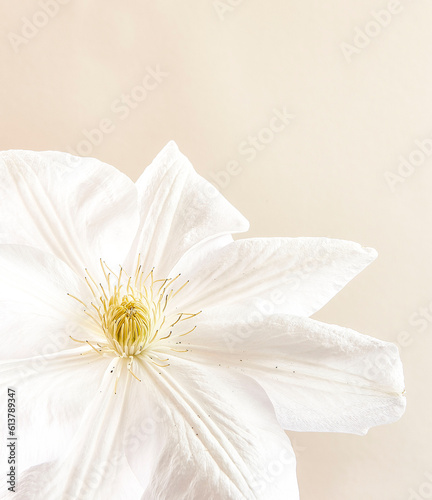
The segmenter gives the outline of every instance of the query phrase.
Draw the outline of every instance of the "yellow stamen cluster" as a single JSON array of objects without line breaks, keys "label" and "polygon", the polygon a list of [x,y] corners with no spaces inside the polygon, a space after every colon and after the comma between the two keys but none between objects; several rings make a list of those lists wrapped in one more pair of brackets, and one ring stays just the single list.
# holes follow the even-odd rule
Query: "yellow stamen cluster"
[{"label": "yellow stamen cluster", "polygon": [[118,292],[110,297],[108,303],[104,300],[102,306],[104,310],[102,317],[102,327],[107,341],[111,348],[119,353],[123,353],[128,356],[137,354],[143,350],[149,340],[153,325],[151,312],[152,304],[147,301],[146,297],[136,297],[136,293],[130,293],[123,296]]},{"label": "yellow stamen cluster", "polygon": [[146,277],[143,273],[139,258],[134,275],[129,277],[121,267],[118,276],[101,260],[101,266],[106,282],[105,286],[95,280],[87,270],[85,279],[93,297],[90,307],[77,297],[71,296],[85,306],[85,312],[97,325],[103,334],[100,341],[88,340],[74,340],[81,343],[86,343],[94,350],[102,355],[107,354],[129,359],[128,368],[134,377],[131,367],[135,356],[146,357],[158,366],[169,366],[158,364],[154,359],[165,363],[169,359],[162,359],[158,353],[160,348],[164,348],[179,352],[186,352],[175,349],[172,342],[167,343],[167,339],[184,336],[195,330],[196,326],[187,332],[174,334],[172,329],[182,321],[190,319],[200,314],[180,313],[167,317],[166,312],[168,304],[188,283],[187,281],[175,291],[171,287],[180,276],[155,281],[153,269]]}]

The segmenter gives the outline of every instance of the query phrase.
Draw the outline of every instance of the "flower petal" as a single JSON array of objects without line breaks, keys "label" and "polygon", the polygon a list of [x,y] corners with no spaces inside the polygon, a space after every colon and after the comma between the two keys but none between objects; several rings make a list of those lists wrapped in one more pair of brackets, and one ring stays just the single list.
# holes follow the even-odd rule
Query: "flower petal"
[{"label": "flower petal", "polygon": [[182,273],[183,278],[190,281],[186,294],[182,294],[183,299],[178,298],[177,309],[194,311],[217,305],[247,304],[254,298],[260,299],[268,306],[270,313],[282,312],[302,316],[309,316],[321,308],[353,278],[375,259],[376,253],[374,249],[364,248],[354,242],[324,238],[256,238],[236,241],[202,257],[200,261],[193,261],[186,256],[180,261],[171,274]]},{"label": "flower petal", "polygon": [[[16,409],[19,440],[18,467],[20,471],[37,464],[55,459],[69,443],[77,429],[85,409],[97,392],[104,371],[109,362],[87,346],[57,353],[38,356],[29,359],[0,362],[1,393],[7,393],[7,387],[15,388],[17,403]],[[0,412],[0,435],[5,436],[7,419],[4,413],[6,407],[2,405]]]},{"label": "flower petal", "polygon": [[180,257],[196,244],[219,235],[247,231],[249,226],[247,221],[213,186],[197,174],[188,159],[181,154],[174,142],[169,142],[157,156],[136,183],[140,199],[141,223],[125,267],[133,267],[140,253],[142,261],[155,268],[158,276],[166,277]]},{"label": "flower petal", "polygon": [[89,335],[97,335],[94,324],[84,312],[84,306],[71,296],[75,296],[90,303],[92,299],[90,291],[83,280],[65,263],[53,255],[30,246],[18,245],[0,245],[0,273],[2,277],[2,287],[0,287],[0,313],[2,320],[0,331],[1,346],[0,359],[26,358],[76,347],[78,345],[69,337],[89,339]]},{"label": "flower petal", "polygon": [[[108,500],[140,500],[142,495],[142,488],[127,463],[125,456],[110,462],[92,467],[87,478],[88,484],[83,485],[79,496],[75,496],[73,486],[68,488],[67,493],[60,493],[62,489],[57,478],[65,479],[64,475],[58,476],[60,471],[58,462],[48,462],[29,468],[19,475],[15,493],[13,495],[13,500]],[[0,486],[0,500],[6,500],[11,498],[5,484]],[[99,484],[95,492],[92,484]],[[71,473],[71,482],[75,476]]]},{"label": "flower petal", "polygon": [[[160,393],[158,401],[160,426],[166,431],[158,447],[159,453],[152,458],[154,471],[143,496],[143,500],[169,500],[175,498],[189,499],[208,498],[251,499],[294,500],[299,498],[295,472],[295,457],[289,440],[278,424],[270,402],[262,389],[250,378],[235,372],[229,373],[222,369],[210,368],[170,355],[171,366],[163,368],[150,365],[140,367]],[[137,457],[146,447],[137,447],[134,458],[129,451],[128,458],[138,478],[145,470],[145,458],[140,462]]]},{"label": "flower petal", "polygon": [[132,181],[114,168],[95,159],[75,157],[65,153],[51,152],[8,151],[0,153],[0,242],[24,244],[34,246],[57,255],[79,273],[86,267],[99,270],[99,258],[118,264],[122,262],[134,238],[138,224],[137,193]]},{"label": "flower petal", "polygon": [[111,362],[118,366],[109,365],[99,389],[82,417],[81,424],[65,452],[58,460],[27,470],[18,480],[17,500],[24,500],[30,498],[34,500],[56,500],[60,499],[103,500],[110,498],[125,500],[138,500],[143,490],[128,468],[123,451],[124,423],[124,404],[128,396],[128,388],[132,377],[127,374],[126,362],[117,358]]},{"label": "flower petal", "polygon": [[217,364],[241,371],[257,380],[268,394],[275,408],[279,422],[285,429],[297,431],[329,431],[365,434],[370,427],[393,422],[399,419],[405,408],[404,386],[402,366],[396,346],[342,327],[326,324],[306,318],[281,315],[266,316],[253,314],[257,312],[249,308],[249,316],[243,314],[236,309],[232,310],[216,308],[201,315],[196,331],[184,338],[182,345],[188,351],[187,355],[198,361]]}]

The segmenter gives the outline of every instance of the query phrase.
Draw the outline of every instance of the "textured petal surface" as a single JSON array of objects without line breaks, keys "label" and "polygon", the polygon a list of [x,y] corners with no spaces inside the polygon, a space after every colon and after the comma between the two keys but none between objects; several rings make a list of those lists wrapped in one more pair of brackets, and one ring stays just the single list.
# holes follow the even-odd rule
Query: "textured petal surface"
[{"label": "textured petal surface", "polygon": [[197,174],[189,161],[178,149],[174,142],[170,142],[158,155],[136,183],[140,199],[141,224],[126,265],[131,268],[136,262],[139,254],[149,268],[156,267],[156,275],[166,277],[180,257],[196,244],[219,235],[247,231],[249,225],[246,219],[209,183]]},{"label": "textured petal surface", "polygon": [[0,154],[0,242],[32,245],[57,255],[78,272],[82,273],[85,267],[99,269],[98,259],[102,258],[116,265],[121,263],[130,247],[138,226],[138,209],[136,188],[132,181],[114,168],[95,159],[75,157],[65,153],[51,152],[7,151]]},{"label": "textured petal surface", "polygon": [[84,312],[84,306],[67,293],[71,294],[90,304],[92,298],[89,290],[84,281],[65,263],[53,255],[29,246],[19,245],[0,245],[0,273],[2,277],[2,285],[0,289],[0,312],[2,320],[0,331],[0,340],[1,344],[0,359],[24,358],[47,354],[78,346],[70,337],[88,339],[90,335],[97,335],[94,324]]},{"label": "textured petal surface", "polygon": [[[123,453],[124,421],[124,403],[128,396],[128,387],[132,377],[127,375],[126,363],[117,359],[109,365],[92,401],[83,415],[81,423],[72,441],[59,459],[27,470],[18,480],[18,488],[15,497],[19,500],[56,500],[60,499],[103,500],[114,498],[121,500],[139,500],[142,489],[129,469]],[[113,363],[117,365],[115,369]]]},{"label": "textured petal surface", "polygon": [[332,431],[365,434],[370,427],[393,422],[400,418],[405,409],[404,384],[402,366],[396,346],[342,327],[330,325],[305,318],[282,315],[265,316],[250,308],[248,317],[243,311],[216,308],[200,316],[197,330],[184,338],[182,346],[188,350],[187,355],[197,360],[238,370],[256,379],[266,391],[273,403],[279,422],[285,429],[299,431]]},{"label": "textured petal surface", "polygon": [[[67,446],[77,429],[85,409],[96,395],[105,369],[109,362],[87,346],[57,353],[44,355],[31,358],[0,363],[1,392],[6,395],[8,386],[16,390],[18,418],[18,432],[19,440],[18,467],[20,472],[29,467],[56,458]],[[2,405],[0,411],[0,435],[6,436],[6,407]]]},{"label": "textured petal surface", "polygon": [[295,457],[289,441],[277,422],[271,404],[262,388],[250,378],[236,372],[228,373],[222,369],[208,368],[196,363],[170,356],[171,365],[165,368],[149,365],[142,368],[159,392],[158,405],[159,425],[165,432],[153,457],[154,472],[149,482],[146,476],[146,457],[141,457],[140,453],[145,453],[145,447],[138,447],[129,459],[138,478],[144,476],[146,489],[142,500],[170,500],[174,498],[185,500],[206,499],[287,499],[294,500],[299,499],[295,473]]},{"label": "textured petal surface", "polygon": [[186,292],[178,301],[177,306],[179,310],[188,309],[194,311],[217,305],[249,304],[252,299],[259,299],[270,313],[282,312],[302,316],[310,316],[323,306],[353,278],[376,258],[375,250],[363,247],[353,242],[323,238],[263,238],[238,240],[218,250],[203,256],[199,261],[190,259],[187,254],[178,264],[172,274],[182,273],[184,279],[190,281]]},{"label": "textured petal surface", "polygon": [[[27,469],[19,476],[16,493],[7,493],[5,485],[0,485],[0,500],[7,500],[13,499],[18,500],[126,500],[140,500],[142,495],[142,488],[127,463],[125,456],[99,466],[92,467],[87,478],[87,484],[76,494],[73,487],[68,489],[66,493],[62,493],[62,489],[57,478],[66,479],[57,462],[49,462]],[[75,476],[70,472],[70,476],[73,482]],[[96,491],[92,484],[98,485]]]}]

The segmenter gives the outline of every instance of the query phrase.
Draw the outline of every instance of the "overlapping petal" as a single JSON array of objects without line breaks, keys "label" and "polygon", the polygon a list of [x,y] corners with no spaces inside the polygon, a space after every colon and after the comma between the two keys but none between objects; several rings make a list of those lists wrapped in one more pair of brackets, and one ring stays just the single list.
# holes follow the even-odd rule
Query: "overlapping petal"
[{"label": "overlapping petal", "polygon": [[129,178],[114,168],[95,159],[75,157],[65,153],[51,152],[7,151],[0,154],[0,242],[31,245],[54,254],[70,265],[76,272],[82,273],[85,266],[98,271],[100,258],[120,264],[123,260],[135,236],[139,218],[136,187]]},{"label": "overlapping petal", "polygon": [[128,458],[138,478],[145,477],[143,500],[180,498],[186,500],[201,498],[224,498],[235,500],[251,499],[294,500],[299,498],[295,472],[295,457],[289,441],[277,422],[271,403],[262,388],[250,378],[238,373],[228,373],[223,369],[209,367],[171,355],[169,367],[161,369],[151,364],[141,366],[142,372],[158,391],[158,421],[155,429],[163,427],[163,434],[153,456],[153,464],[147,464],[154,472],[149,480],[146,474],[146,460],[141,454],[146,452],[145,445],[128,454]]},{"label": "overlapping petal", "polygon": [[157,156],[136,183],[138,189],[141,218],[140,226],[125,267],[133,268],[140,253],[142,261],[150,268],[155,267],[159,277],[166,277],[179,258],[195,245],[222,235],[246,231],[249,225],[246,219],[209,183],[197,174],[189,161],[178,149],[174,142],[170,142]]},{"label": "overlapping petal", "polygon": [[94,338],[97,334],[93,322],[84,312],[84,306],[71,296],[77,297],[82,301],[91,302],[92,298],[90,291],[83,280],[64,262],[50,253],[26,245],[0,245],[0,273],[1,277],[0,298],[0,311],[2,322],[0,337],[2,344],[0,359],[28,358],[78,346],[69,336],[76,337]]},{"label": "overlapping petal", "polygon": [[198,310],[214,306],[236,305],[248,305],[252,299],[260,299],[271,313],[281,312],[302,316],[310,316],[323,306],[353,278],[375,259],[376,253],[374,249],[364,248],[354,242],[324,238],[257,238],[239,240],[193,260],[187,255],[176,265],[171,274],[182,273],[184,280],[189,279],[188,293],[182,295],[177,304],[178,309]]},{"label": "overlapping petal", "polygon": [[[0,378],[2,386],[16,388],[19,402],[20,447],[19,460],[20,470],[56,457],[63,449],[77,428],[83,412],[95,394],[100,381],[97,371],[109,363],[88,346],[83,347],[71,338],[95,340],[100,334],[91,319],[84,313],[84,306],[70,295],[90,301],[91,293],[84,281],[63,261],[51,254],[29,246],[0,244],[0,273],[2,280],[0,291],[0,313],[3,321],[0,336],[2,347],[0,355]],[[1,418],[1,426],[5,425],[7,418]]]},{"label": "overlapping petal", "polygon": [[200,316],[197,330],[183,339],[182,347],[188,350],[188,357],[206,363],[240,371],[256,379],[266,391],[274,405],[279,422],[285,429],[299,431],[331,431],[364,434],[370,427],[393,422],[400,418],[405,408],[404,386],[402,366],[396,346],[342,327],[323,323],[306,318],[283,315],[263,316],[251,307],[247,315],[245,310],[216,308]]},{"label": "overlapping petal", "polygon": [[[66,448],[78,428],[84,412],[97,393],[104,371],[110,362],[87,346],[49,354],[32,357],[26,359],[0,362],[0,378],[2,386],[14,388],[16,392],[19,445],[18,461],[18,470],[22,473],[26,468],[57,458]],[[0,435],[6,436],[6,406],[2,405],[0,412]]]},{"label": "overlapping petal", "polygon": [[59,458],[27,470],[20,478],[16,495],[17,500],[56,500],[60,499],[103,500],[114,498],[121,500],[139,500],[143,490],[130,470],[123,452],[123,440],[125,435],[127,416],[124,412],[125,404],[129,394],[128,389],[132,377],[127,375],[126,363],[116,357],[106,369],[103,378],[99,379],[98,388],[86,410],[82,412],[81,423],[74,436]]}]

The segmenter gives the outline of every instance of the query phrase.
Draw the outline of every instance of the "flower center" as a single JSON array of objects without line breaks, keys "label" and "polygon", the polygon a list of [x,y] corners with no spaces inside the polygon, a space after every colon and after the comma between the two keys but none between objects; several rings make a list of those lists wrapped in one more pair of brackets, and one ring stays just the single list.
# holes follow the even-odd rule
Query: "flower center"
[{"label": "flower center", "polygon": [[137,297],[133,293],[122,296],[118,293],[109,298],[108,304],[103,303],[105,310],[102,316],[102,327],[107,341],[119,354],[134,355],[141,352],[151,338],[152,327],[151,308],[149,304],[144,302],[141,297]]},{"label": "flower center", "polygon": [[137,378],[131,369],[136,356],[145,359],[160,367],[168,366],[169,351],[188,352],[177,348],[181,341],[177,339],[194,331],[196,326],[186,332],[182,327],[182,322],[191,319],[201,313],[170,313],[169,302],[187,285],[188,281],[176,288],[180,276],[159,280],[154,279],[153,270],[145,276],[139,259],[133,276],[128,276],[121,266],[118,274],[114,273],[101,259],[100,263],[105,279],[105,284],[98,283],[87,270],[85,280],[94,299],[89,304],[76,297],[70,296],[84,306],[84,312],[96,323],[98,331],[97,338],[82,340],[71,337],[74,341],[87,344],[99,354],[125,358],[129,358],[128,367],[132,375]]}]

